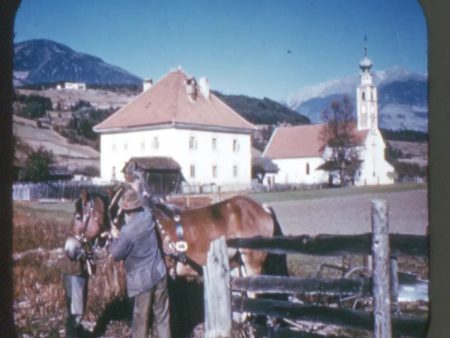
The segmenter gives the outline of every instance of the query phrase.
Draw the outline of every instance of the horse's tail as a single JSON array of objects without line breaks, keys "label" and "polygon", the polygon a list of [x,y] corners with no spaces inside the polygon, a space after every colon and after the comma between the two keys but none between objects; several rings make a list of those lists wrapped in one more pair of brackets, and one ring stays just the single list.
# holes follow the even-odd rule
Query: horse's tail
[{"label": "horse's tail", "polygon": [[[288,272],[287,259],[286,254],[277,254],[269,253],[267,256],[263,266],[262,272],[263,274],[272,275],[288,276]],[[283,236],[282,230],[276,215],[272,207],[267,206],[270,212],[272,219],[274,227],[273,232],[273,236]]]}]

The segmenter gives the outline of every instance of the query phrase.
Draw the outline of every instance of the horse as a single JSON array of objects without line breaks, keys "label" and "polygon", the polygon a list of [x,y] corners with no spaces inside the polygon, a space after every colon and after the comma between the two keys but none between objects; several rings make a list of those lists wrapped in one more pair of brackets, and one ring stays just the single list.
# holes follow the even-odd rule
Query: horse
[{"label": "horse", "polygon": [[74,216],[64,248],[66,254],[71,261],[80,261],[81,273],[85,275],[86,271],[91,276],[95,271],[95,256],[99,251],[105,247],[110,229],[109,215],[107,211],[110,200],[109,196],[111,193],[102,194],[98,193],[90,193],[85,190],[82,190],[79,197],[74,204],[75,209]]},{"label": "horse", "polygon": [[[239,195],[217,203],[193,209],[181,209],[159,201],[155,202],[150,199],[145,199],[154,217],[156,227],[159,233],[162,251],[166,259],[166,264],[172,276],[191,277],[198,277],[202,272],[202,266],[206,263],[207,255],[211,242],[224,235],[226,239],[237,238],[245,238],[257,236],[270,237],[283,234],[280,225],[272,208],[263,206],[249,197]],[[263,272],[271,274],[271,268],[264,265],[268,254],[262,251],[246,249],[229,249],[230,267],[242,267],[243,273],[248,276],[259,275]],[[280,259],[270,265],[277,267],[277,274],[287,275],[286,256],[276,255]],[[109,209],[111,214],[117,214],[118,207],[111,203]],[[118,191],[114,199],[116,203],[124,189]]]},{"label": "horse", "polygon": [[[228,238],[241,238],[257,236],[269,237],[283,234],[273,209],[265,207],[248,197],[236,196],[218,203],[198,208],[181,210],[166,203],[150,198],[145,199],[147,206],[151,209],[159,238],[160,245],[169,271],[172,278],[169,278],[169,293],[171,305],[172,330],[182,335],[191,332],[192,328],[202,320],[201,309],[203,304],[201,284],[191,280],[201,280],[202,266],[205,264],[210,243],[221,236]],[[106,248],[109,236],[104,236],[111,229],[111,225],[120,226],[121,220],[118,202],[127,185],[121,185],[109,203],[95,194],[82,193],[80,197],[75,203],[74,219],[71,226],[71,234],[66,243],[66,252],[71,260],[81,260],[89,269],[90,261],[95,262],[95,254],[89,258],[89,252],[95,252],[95,248]],[[273,274],[287,275],[286,255],[267,254],[261,251],[242,249],[229,249],[230,265],[246,275]],[[124,272],[121,264],[117,267],[109,265],[105,270],[100,264],[98,269],[107,277],[93,280],[101,288],[101,283],[105,283],[105,290],[112,286],[120,284],[123,293],[123,280],[120,276]],[[105,329],[108,315],[102,315],[94,331],[101,331]],[[187,297],[191,297],[190,308],[183,302]],[[114,279],[119,276],[119,284],[108,280]],[[114,273],[107,272],[112,269],[116,269]],[[121,294],[117,292],[113,292],[117,296]]]}]

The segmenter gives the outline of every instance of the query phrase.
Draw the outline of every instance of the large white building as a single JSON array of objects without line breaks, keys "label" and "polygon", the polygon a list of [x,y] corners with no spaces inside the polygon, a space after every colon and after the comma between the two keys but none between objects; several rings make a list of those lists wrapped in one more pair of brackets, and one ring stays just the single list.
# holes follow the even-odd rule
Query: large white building
[{"label": "large white building", "polygon": [[[321,132],[324,125],[304,125],[302,126],[290,126],[280,127],[275,130],[262,156],[271,158],[280,170],[275,176],[275,183],[284,184],[318,184],[327,183],[329,179],[329,173],[318,168],[326,162],[327,152]],[[371,75],[372,61],[365,55],[359,66],[361,70],[361,81],[356,90],[356,98],[357,121],[354,132],[360,144],[358,151],[362,163],[355,179],[355,185],[365,185],[390,184],[394,183],[394,167],[385,160],[385,150],[386,146],[378,127],[378,100],[377,91]]]},{"label": "large white building", "polygon": [[143,92],[134,100],[93,128],[100,133],[100,167],[102,180],[123,180],[122,169],[127,161],[133,157],[144,157],[159,156],[170,157],[180,165],[182,173],[188,187],[212,186],[219,187],[223,190],[236,190],[249,189],[251,185],[251,131],[256,128],[210,92],[207,78],[200,78],[198,82],[192,77],[186,75],[181,69],[170,72],[154,85],[147,81]]}]

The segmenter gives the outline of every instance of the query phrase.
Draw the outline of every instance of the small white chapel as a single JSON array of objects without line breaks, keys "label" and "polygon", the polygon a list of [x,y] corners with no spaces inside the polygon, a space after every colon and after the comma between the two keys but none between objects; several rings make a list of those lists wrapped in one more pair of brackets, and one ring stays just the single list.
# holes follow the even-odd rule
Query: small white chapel
[{"label": "small white chapel", "polygon": [[[321,131],[324,125],[282,126],[277,128],[272,135],[262,155],[271,159],[278,166],[279,171],[275,176],[275,183],[282,184],[326,184],[329,180],[329,172],[319,169],[321,165],[325,163],[327,151],[324,147],[324,142],[321,138]],[[364,57],[359,64],[361,72],[361,80],[356,90],[356,113],[357,121],[354,132],[360,141],[359,156],[362,161],[360,168],[357,173],[354,184],[358,186],[367,185],[376,185],[393,184],[395,171],[394,167],[386,161],[385,154],[386,145],[378,128],[378,100],[377,89],[374,83],[371,71],[373,64],[367,55],[367,48],[365,48]]]}]

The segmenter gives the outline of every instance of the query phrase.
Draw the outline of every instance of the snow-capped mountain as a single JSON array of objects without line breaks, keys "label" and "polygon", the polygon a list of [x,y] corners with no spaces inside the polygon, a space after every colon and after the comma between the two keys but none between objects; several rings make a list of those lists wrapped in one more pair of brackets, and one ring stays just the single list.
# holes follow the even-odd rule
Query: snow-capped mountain
[{"label": "snow-capped mountain", "polygon": [[97,57],[77,52],[62,44],[53,41],[42,39],[30,40],[15,44],[14,49],[14,77],[15,85],[52,83],[66,81],[83,82],[88,84],[105,85],[120,85],[141,84],[142,80],[138,77],[130,73],[119,67],[108,64],[101,59]]},{"label": "snow-capped mountain", "polygon": [[[375,84],[378,88],[379,106],[379,126],[384,129],[397,130],[407,129],[426,132],[428,128],[428,105],[427,101],[428,81],[427,75],[410,72],[400,67],[394,67],[389,69],[375,72],[373,76]],[[356,89],[360,82],[360,75],[356,74],[340,80],[334,80],[303,88],[289,95],[286,100],[286,104],[291,108],[304,115],[309,117],[313,123],[319,123],[321,119],[321,113],[330,106],[331,101],[342,99],[345,94],[352,99],[355,108],[356,96]]]}]

